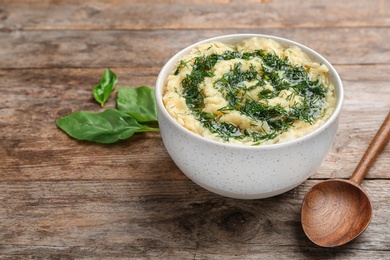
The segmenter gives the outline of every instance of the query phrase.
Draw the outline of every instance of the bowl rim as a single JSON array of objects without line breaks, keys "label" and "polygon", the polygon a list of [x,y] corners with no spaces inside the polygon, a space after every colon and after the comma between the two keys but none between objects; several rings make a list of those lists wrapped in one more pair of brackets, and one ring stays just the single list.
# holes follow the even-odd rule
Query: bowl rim
[{"label": "bowl rim", "polygon": [[[156,104],[159,111],[161,113],[175,126],[194,138],[202,142],[208,143],[219,146],[229,147],[229,149],[268,150],[291,146],[304,142],[313,138],[328,128],[333,122],[337,120],[341,112],[344,99],[344,91],[341,79],[338,73],[331,63],[319,53],[304,45],[295,41],[282,37],[264,34],[244,33],[238,34],[231,34],[216,36],[199,41],[188,46],[178,52],[167,61],[160,71],[157,78],[155,89]],[[275,144],[255,145],[249,145],[233,143],[226,143],[204,137],[191,131],[178,123],[167,111],[163,102],[163,92],[166,82],[166,78],[163,74],[169,75],[170,71],[166,72],[173,64],[179,61],[181,57],[182,57],[199,45],[206,43],[217,41],[224,43],[230,40],[232,42],[238,42],[253,37],[273,39],[284,46],[296,46],[300,48],[314,60],[326,65],[329,70],[329,74],[333,74],[332,81],[335,88],[335,92],[337,101],[334,110],[325,123],[313,131],[303,136],[287,141]]]}]

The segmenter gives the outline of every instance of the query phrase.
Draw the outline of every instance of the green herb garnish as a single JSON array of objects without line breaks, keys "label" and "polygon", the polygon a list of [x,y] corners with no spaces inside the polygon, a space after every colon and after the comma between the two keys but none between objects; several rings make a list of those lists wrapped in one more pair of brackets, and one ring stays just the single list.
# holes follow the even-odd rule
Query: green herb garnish
[{"label": "green herb garnish", "polygon": [[121,111],[125,112],[132,116],[139,122],[150,122],[157,121],[157,116],[156,103],[154,95],[154,90],[146,86],[141,86],[137,88],[119,88],[118,90],[116,102],[117,102],[117,109]]},{"label": "green herb garnish", "polygon": [[[262,50],[251,51],[242,54],[237,51],[227,51],[222,54],[201,55],[194,58],[191,73],[186,75],[181,83],[183,90],[182,94],[185,98],[188,106],[202,125],[226,141],[230,138],[239,139],[247,137],[257,144],[265,140],[269,140],[286,131],[293,125],[296,120],[312,123],[321,113],[325,103],[326,88],[319,79],[312,81],[304,67],[291,64],[287,58],[280,58],[276,55]],[[213,114],[203,112],[204,104],[203,82],[206,77],[214,77],[213,69],[218,61],[239,58],[248,61],[252,61],[248,69],[243,69],[243,64],[238,62],[226,73],[220,78],[214,81],[214,86],[222,95],[229,104],[219,109],[222,114],[235,110],[259,123],[263,122],[267,124],[269,129],[262,131],[252,131],[248,129],[242,129],[230,123],[224,122],[219,122],[219,117]],[[280,104],[270,105],[271,100],[281,95],[282,90],[290,93],[287,98],[293,105],[285,107]],[[247,92],[260,87],[257,96],[259,100],[253,99]],[[295,96],[301,96],[302,102],[292,102]],[[184,62],[180,62],[176,72],[177,74],[183,66]],[[260,69],[256,69],[252,62],[257,62]],[[189,62],[185,62],[185,66],[191,66]]]},{"label": "green herb garnish", "polygon": [[79,140],[85,140],[100,143],[113,143],[119,140],[127,139],[137,132],[159,131],[159,129],[140,124],[135,118],[124,112],[113,109],[108,109],[100,113],[93,113],[86,111],[79,111],[61,118],[56,121],[57,126],[58,126],[70,136]]},{"label": "green herb garnish", "polygon": [[[86,111],[81,111],[75,112],[69,115],[56,120],[56,125],[71,137],[79,140],[83,140],[106,144],[115,142],[129,138],[136,133],[143,132],[150,132],[159,131],[157,120],[156,102],[154,96],[154,90],[146,86],[142,86],[137,88],[119,88],[117,96],[117,109],[108,109],[99,113],[94,113]],[[99,88],[112,91],[117,80],[115,74],[106,68]],[[97,90],[95,86],[93,90],[94,97]],[[105,89],[104,86],[112,85]]]},{"label": "green herb garnish", "polygon": [[96,101],[103,107],[106,101],[107,101],[115,87],[115,85],[117,82],[117,75],[110,70],[106,69],[99,83],[93,89],[93,95]]}]

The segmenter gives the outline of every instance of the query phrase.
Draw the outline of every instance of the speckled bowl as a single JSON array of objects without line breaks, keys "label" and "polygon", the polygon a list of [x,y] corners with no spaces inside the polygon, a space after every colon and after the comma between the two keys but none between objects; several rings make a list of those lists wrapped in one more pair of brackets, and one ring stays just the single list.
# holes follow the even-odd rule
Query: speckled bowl
[{"label": "speckled bowl", "polygon": [[[339,75],[330,63],[320,55],[307,47],[293,41],[273,36],[254,34],[237,34],[217,37],[198,42],[184,49],[171,58],[161,70],[156,83],[156,98],[158,113],[158,119],[162,138],[165,146],[172,159],[185,175],[202,187],[219,195],[241,199],[261,199],[281,194],[294,188],[309,178],[321,164],[332,146],[338,127],[338,121],[343,99],[343,87]],[[249,37],[264,37],[273,39],[285,46],[298,46],[314,60],[324,64],[329,68],[329,76],[336,89],[337,103],[334,112],[325,124],[306,136],[288,142],[263,146],[248,146],[222,143],[205,138],[193,133],[182,126],[171,117],[165,108],[162,99],[163,90],[166,85],[167,76],[173,71],[175,66],[182,56],[186,55],[193,48],[200,44],[209,42],[218,41],[230,44],[236,44]]]}]

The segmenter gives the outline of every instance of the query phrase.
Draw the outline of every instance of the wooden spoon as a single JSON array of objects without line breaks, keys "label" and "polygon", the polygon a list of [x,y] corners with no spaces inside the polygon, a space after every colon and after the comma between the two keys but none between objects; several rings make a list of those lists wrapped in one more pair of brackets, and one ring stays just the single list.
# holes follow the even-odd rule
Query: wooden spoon
[{"label": "wooden spoon", "polygon": [[321,182],[314,186],[306,195],[303,201],[301,212],[301,221],[303,229],[308,238],[314,243],[319,246],[326,247],[334,247],[346,244],[361,234],[368,226],[371,220],[372,214],[372,206],[370,200],[364,190],[359,186],[377,156],[383,148],[390,138],[390,113],[389,113],[354,172],[349,180],[334,179]]}]

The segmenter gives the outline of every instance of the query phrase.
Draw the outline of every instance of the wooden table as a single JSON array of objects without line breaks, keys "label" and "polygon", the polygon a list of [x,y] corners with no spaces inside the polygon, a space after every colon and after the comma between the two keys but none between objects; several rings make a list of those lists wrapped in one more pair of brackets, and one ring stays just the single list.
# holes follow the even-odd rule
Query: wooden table
[{"label": "wooden table", "polygon": [[[373,201],[374,213],[372,221],[365,233],[352,242],[339,248],[325,249],[316,246],[308,240],[302,231],[300,220],[300,208],[303,197],[311,186],[323,179],[349,177],[390,109],[390,1],[371,0],[341,1],[224,0],[170,1],[147,0],[77,1],[44,0],[38,1],[0,0],[0,251],[1,259],[72,259],[76,258],[101,259],[383,259],[390,259],[390,145],[386,146],[362,184]],[[338,134],[330,154],[312,178],[289,192],[269,199],[244,201],[218,196],[198,187],[177,168],[168,155],[158,133],[138,134],[129,140],[112,145],[100,145],[71,139],[55,126],[55,119],[77,110],[102,111],[92,98],[91,88],[97,84],[105,68],[110,68],[119,75],[118,85],[127,86],[154,85],[160,69],[171,56],[188,45],[205,38],[230,33],[260,33],[286,37],[304,44],[324,55],[338,70],[345,86],[345,99]],[[111,98],[106,107],[115,107],[115,101]]]}]

